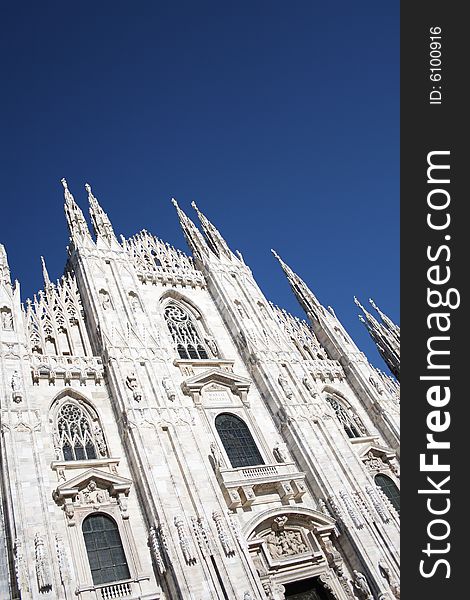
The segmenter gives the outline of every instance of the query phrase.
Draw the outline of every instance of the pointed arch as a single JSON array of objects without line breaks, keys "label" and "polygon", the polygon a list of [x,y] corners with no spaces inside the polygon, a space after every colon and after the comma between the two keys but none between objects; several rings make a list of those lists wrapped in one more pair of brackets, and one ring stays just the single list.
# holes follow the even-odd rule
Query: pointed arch
[{"label": "pointed arch", "polygon": [[208,332],[201,314],[195,305],[186,298],[173,289],[162,296],[164,318],[180,358],[188,360],[205,360],[216,357],[218,353],[217,347],[213,338]]},{"label": "pointed arch", "polygon": [[342,393],[330,386],[326,386],[323,390],[327,402],[334,412],[337,419],[343,428],[349,438],[357,438],[367,436],[368,434],[366,429],[360,418]]},{"label": "pointed arch", "polygon": [[51,406],[51,418],[54,430],[53,437],[57,460],[71,461],[92,460],[107,457],[108,453],[107,446],[99,417],[92,404],[74,390],[66,389],[56,396]]}]

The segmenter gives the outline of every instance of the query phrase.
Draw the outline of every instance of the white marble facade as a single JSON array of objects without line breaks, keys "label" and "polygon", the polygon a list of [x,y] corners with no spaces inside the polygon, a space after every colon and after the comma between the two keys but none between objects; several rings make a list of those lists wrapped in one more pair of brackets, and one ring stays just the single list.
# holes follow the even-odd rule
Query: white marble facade
[{"label": "white marble facade", "polygon": [[0,245],[0,344],[1,427],[0,598],[83,600],[131,599],[135,600],[388,599],[399,598],[399,521],[396,494],[399,483],[399,403],[397,382],[372,367],[330,309],[325,309],[298,276],[277,257],[308,317],[308,325],[267,301],[240,254],[231,251],[219,232],[194,205],[201,225],[199,230],[174,201],[192,258],[145,231],[119,241],[108,218],[87,185],[94,237],[64,180],[66,216],[71,238],[64,277],[52,284],[43,261],[44,289],[22,305],[19,283],[11,281],[6,252]]}]

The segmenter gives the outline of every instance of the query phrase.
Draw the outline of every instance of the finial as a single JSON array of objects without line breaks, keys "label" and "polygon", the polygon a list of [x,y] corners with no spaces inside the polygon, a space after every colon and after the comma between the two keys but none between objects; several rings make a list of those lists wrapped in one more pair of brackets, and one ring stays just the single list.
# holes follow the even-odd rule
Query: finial
[{"label": "finial", "polygon": [[173,196],[171,199],[172,204],[177,208],[179,208],[178,202],[177,201]]},{"label": "finial", "polygon": [[281,260],[280,257],[277,252],[273,249],[271,249],[272,254],[274,255],[277,260]]},{"label": "finial", "polygon": [[369,302],[376,311],[380,311],[380,310],[373,300],[374,299],[369,298]]},{"label": "finial", "polygon": [[63,178],[62,177],[61,182],[65,190],[68,190],[68,186],[67,182],[65,178]]},{"label": "finial", "polygon": [[86,183],[85,184],[85,188],[88,193],[88,194],[92,194],[92,189],[90,184]]},{"label": "finial", "polygon": [[197,206],[195,201],[193,200],[191,203],[192,208],[194,208],[198,213],[199,211],[199,210]]},{"label": "finial", "polygon": [[52,284],[51,283],[47,269],[44,257],[42,255],[40,258],[41,260],[43,277],[45,286],[48,287]]}]

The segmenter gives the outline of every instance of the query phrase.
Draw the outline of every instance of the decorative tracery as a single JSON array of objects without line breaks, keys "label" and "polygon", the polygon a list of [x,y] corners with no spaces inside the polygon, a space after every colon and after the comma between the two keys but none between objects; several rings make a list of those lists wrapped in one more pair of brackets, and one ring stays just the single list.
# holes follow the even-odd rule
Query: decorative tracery
[{"label": "decorative tracery", "polygon": [[190,314],[179,305],[174,303],[169,303],[164,310],[164,316],[168,327],[177,349],[179,355],[181,359],[208,359],[209,355],[205,344],[202,340]]},{"label": "decorative tracery", "polygon": [[75,402],[65,402],[58,411],[57,418],[57,443],[58,449],[65,461],[86,460],[96,459],[107,455],[107,450],[102,431],[98,421],[93,419],[89,413],[82,406]]},{"label": "decorative tracery", "polygon": [[367,435],[367,433],[362,423],[357,415],[350,409],[345,407],[340,401],[335,398],[328,396],[326,399],[334,411],[338,420],[350,438],[355,438]]}]

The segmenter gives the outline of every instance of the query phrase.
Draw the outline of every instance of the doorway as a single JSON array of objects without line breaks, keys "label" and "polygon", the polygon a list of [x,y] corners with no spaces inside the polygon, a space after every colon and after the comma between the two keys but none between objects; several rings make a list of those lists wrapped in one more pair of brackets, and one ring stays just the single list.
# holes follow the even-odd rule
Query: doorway
[{"label": "doorway", "polygon": [[285,584],[285,596],[286,600],[334,600],[333,596],[326,590],[317,577],[307,579]]}]

